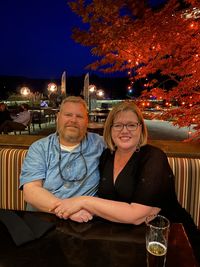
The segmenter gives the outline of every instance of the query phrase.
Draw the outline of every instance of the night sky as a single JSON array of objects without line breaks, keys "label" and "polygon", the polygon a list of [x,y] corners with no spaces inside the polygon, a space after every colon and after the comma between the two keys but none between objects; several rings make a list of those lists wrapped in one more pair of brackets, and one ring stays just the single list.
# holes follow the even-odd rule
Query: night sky
[{"label": "night sky", "polygon": [[[0,75],[5,75],[24,76],[32,78],[59,78],[65,70],[69,76],[75,75],[77,76],[87,72],[84,68],[94,60],[88,48],[74,42],[70,37],[72,28],[80,24],[80,20],[78,16],[71,12],[66,0],[0,0]],[[161,2],[157,0],[152,0],[152,2]]]}]

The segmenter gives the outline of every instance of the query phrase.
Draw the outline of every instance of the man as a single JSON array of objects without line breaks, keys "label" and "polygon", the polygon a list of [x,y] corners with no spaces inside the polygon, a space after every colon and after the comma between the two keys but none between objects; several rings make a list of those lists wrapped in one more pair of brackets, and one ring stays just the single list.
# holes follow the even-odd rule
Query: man
[{"label": "man", "polygon": [[97,134],[91,133],[87,133],[88,120],[87,107],[85,101],[80,97],[71,96],[64,99],[60,107],[60,110],[57,116],[57,132],[37,141],[31,145],[23,164],[20,180],[20,187],[23,188],[25,200],[34,207],[39,210],[46,212],[53,212],[56,205],[66,198],[83,195],[95,195],[97,190],[99,179],[99,173],[98,168],[99,158],[104,148],[103,138]]},{"label": "man", "polygon": [[20,107],[20,111],[18,115],[15,117],[13,117],[13,121],[9,120],[4,121],[1,125],[0,128],[0,133],[2,132],[5,134],[12,131],[21,131],[25,130],[26,127],[30,121],[31,117],[30,113],[28,110],[29,106],[26,104],[22,104]]}]

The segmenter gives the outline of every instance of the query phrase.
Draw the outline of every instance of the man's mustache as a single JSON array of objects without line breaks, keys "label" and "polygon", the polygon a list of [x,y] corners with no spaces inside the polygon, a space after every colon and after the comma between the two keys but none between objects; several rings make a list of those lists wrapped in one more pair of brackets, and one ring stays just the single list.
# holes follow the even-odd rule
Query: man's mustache
[{"label": "man's mustache", "polygon": [[70,127],[79,128],[79,126],[75,123],[71,123],[69,124],[65,124],[64,126],[65,128]]}]

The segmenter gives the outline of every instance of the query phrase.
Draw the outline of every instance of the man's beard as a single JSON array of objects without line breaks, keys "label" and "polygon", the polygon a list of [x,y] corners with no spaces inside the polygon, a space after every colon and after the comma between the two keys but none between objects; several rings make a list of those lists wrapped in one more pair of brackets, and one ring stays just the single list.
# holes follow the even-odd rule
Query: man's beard
[{"label": "man's beard", "polygon": [[77,127],[73,125],[74,126],[65,126],[59,129],[58,128],[58,132],[61,138],[63,138],[66,142],[75,143],[80,142],[85,134],[85,133],[82,132],[79,127]]}]

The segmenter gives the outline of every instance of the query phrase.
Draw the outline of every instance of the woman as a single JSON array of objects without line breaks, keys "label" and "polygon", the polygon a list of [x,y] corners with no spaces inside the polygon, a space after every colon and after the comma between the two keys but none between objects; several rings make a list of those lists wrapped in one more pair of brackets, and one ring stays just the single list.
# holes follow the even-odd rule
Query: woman
[{"label": "woman", "polygon": [[[71,215],[82,209],[86,210],[92,214],[114,222],[134,224],[142,224],[148,216],[153,216],[158,213],[164,215],[172,222],[179,222],[183,223],[192,243],[197,242],[199,247],[199,233],[190,215],[180,205],[177,200],[174,184],[174,176],[168,162],[167,157],[163,151],[157,148],[147,144],[147,131],[142,114],[135,104],[130,102],[122,102],[114,107],[109,114],[105,124],[104,133],[104,139],[107,145],[107,149],[102,154],[100,161],[100,181],[98,193],[99,197],[83,196],[64,200],[55,208],[55,212],[58,217],[66,219]],[[86,221],[92,217],[83,217],[81,221]]]}]

